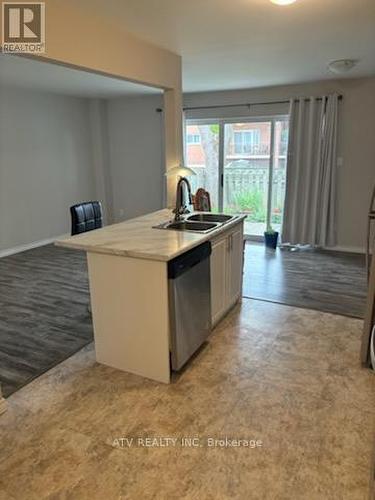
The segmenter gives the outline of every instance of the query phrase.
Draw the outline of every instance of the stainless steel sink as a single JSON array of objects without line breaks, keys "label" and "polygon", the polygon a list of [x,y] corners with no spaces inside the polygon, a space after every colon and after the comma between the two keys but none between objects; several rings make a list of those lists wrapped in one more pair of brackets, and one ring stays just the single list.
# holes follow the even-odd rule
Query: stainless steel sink
[{"label": "stainless steel sink", "polygon": [[187,218],[188,222],[189,221],[210,222],[225,223],[237,217],[235,216],[222,214],[206,213],[201,213],[199,214],[195,214],[188,217]]},{"label": "stainless steel sink", "polygon": [[185,220],[181,221],[174,221],[161,224],[154,228],[161,229],[165,229],[181,231],[197,232],[202,233],[206,233],[218,228],[221,224],[217,222],[210,222],[190,221]]}]

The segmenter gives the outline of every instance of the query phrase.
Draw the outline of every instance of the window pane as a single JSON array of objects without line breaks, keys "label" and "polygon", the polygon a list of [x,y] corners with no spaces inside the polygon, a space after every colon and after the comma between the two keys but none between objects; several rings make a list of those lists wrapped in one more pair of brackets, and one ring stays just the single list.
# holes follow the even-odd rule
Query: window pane
[{"label": "window pane", "polygon": [[[219,125],[214,123],[206,125],[196,124],[188,124],[186,128],[186,157],[187,165],[195,171],[197,175],[189,178],[192,188],[194,194],[198,188],[202,187],[210,193],[212,210],[218,211],[219,203],[218,197],[219,195],[219,173],[218,169],[219,161]],[[192,138],[190,142],[189,137]]]},{"label": "window pane", "polygon": [[266,228],[266,220],[269,176],[271,121],[244,123],[226,124],[224,128],[224,196],[223,211],[227,213],[246,214],[245,225],[245,233],[249,235],[262,236]]},{"label": "window pane", "polygon": [[252,134],[250,131],[246,131],[244,132],[243,133],[243,153],[250,153],[252,144]]},{"label": "window pane", "polygon": [[235,153],[237,154],[241,154],[242,152],[242,133],[240,132],[235,132],[234,135],[234,145]]}]

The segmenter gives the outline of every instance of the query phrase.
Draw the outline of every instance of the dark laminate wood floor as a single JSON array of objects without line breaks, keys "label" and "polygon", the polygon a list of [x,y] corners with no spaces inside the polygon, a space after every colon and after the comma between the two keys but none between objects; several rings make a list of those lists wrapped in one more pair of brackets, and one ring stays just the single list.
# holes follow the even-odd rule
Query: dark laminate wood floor
[{"label": "dark laminate wood floor", "polygon": [[9,395],[33,379],[71,355],[93,340],[93,333],[91,317],[87,309],[89,298],[86,258],[84,253],[47,245],[43,247],[0,259],[0,382],[5,396]]},{"label": "dark laminate wood floor", "polygon": [[[87,270],[85,254],[48,245],[43,247],[0,259],[0,382],[6,397],[33,379],[73,354],[93,339],[92,320],[87,308],[89,301]],[[263,245],[246,243],[244,285],[244,296],[357,317],[363,317],[366,292],[366,281],[363,256],[325,252],[320,253],[306,252],[295,253],[265,250]]]},{"label": "dark laminate wood floor", "polygon": [[367,288],[366,281],[365,260],[363,255],[322,251],[306,251],[292,252],[285,250],[266,250],[263,244],[247,242],[245,251],[244,296],[264,300],[300,307],[307,308],[349,316],[363,318],[365,308]]}]

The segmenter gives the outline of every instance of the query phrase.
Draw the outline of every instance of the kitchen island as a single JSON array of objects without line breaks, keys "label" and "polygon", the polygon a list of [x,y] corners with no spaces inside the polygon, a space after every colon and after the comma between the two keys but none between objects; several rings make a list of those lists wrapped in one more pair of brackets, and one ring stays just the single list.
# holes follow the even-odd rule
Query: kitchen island
[{"label": "kitchen island", "polygon": [[170,356],[170,304],[168,288],[168,262],[209,240],[212,248],[210,260],[211,278],[211,317],[213,326],[226,314],[241,297],[243,254],[243,217],[236,217],[209,232],[203,233],[175,230],[162,230],[154,227],[172,219],[173,215],[170,210],[165,209],[144,216],[89,232],[56,241],[57,245],[87,252],[88,270],[96,356],[98,362],[132,373],[169,384],[171,375]]}]

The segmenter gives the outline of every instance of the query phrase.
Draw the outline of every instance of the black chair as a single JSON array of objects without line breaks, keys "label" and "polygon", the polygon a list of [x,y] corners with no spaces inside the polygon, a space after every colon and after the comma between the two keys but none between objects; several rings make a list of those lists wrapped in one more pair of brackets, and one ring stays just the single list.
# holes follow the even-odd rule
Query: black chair
[{"label": "black chair", "polygon": [[71,206],[70,208],[71,218],[71,235],[74,235],[97,229],[103,227],[103,215],[101,203],[98,201],[92,201],[88,202],[85,202]]},{"label": "black chair", "polygon": [[[83,233],[103,227],[103,217],[102,206],[99,201],[91,201],[74,205],[70,207],[71,219],[71,236]],[[88,311],[91,315],[91,308],[90,303],[87,306]]]}]

